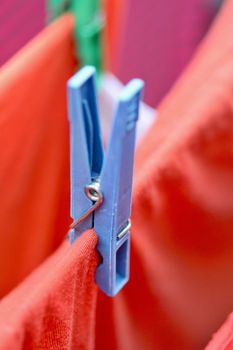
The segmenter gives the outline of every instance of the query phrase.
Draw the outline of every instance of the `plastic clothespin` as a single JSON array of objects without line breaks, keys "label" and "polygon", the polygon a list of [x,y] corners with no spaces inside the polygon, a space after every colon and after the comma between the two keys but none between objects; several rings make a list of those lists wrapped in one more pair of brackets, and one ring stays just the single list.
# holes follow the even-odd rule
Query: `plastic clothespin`
[{"label": "plastic clothespin", "polygon": [[102,57],[101,37],[101,33],[103,28],[105,24],[105,19],[102,9],[101,11],[100,0],[48,0],[48,9],[50,13],[50,17],[55,18],[60,15],[66,11],[71,11],[75,18],[75,31],[76,47],[78,56],[81,62],[81,66],[88,65],[94,65],[99,75],[102,69],[101,55]]},{"label": "plastic clothespin", "polygon": [[115,113],[111,134],[105,157],[104,156],[100,127],[95,86],[95,69],[91,66],[87,66],[74,75],[68,82],[69,114],[71,129],[71,215],[75,222],[71,225],[70,238],[71,242],[85,230],[94,227],[99,239],[97,249],[102,257],[102,261],[96,270],[96,280],[98,285],[107,295],[114,296],[125,284],[129,278],[129,260],[130,238],[129,233],[130,223],[133,167],[134,161],[135,135],[141,94],[144,84],[142,80],[136,79],[131,80],[122,90]]}]

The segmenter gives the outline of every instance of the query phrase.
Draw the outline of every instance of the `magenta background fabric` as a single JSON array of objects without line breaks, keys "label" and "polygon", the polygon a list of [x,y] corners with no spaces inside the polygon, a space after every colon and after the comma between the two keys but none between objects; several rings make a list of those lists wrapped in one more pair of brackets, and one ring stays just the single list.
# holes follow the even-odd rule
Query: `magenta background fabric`
[{"label": "magenta background fabric", "polygon": [[121,19],[119,44],[113,70],[117,77],[125,83],[130,79],[136,76],[145,80],[145,102],[149,104],[153,107],[159,102],[179,75],[191,57],[196,47],[207,30],[218,9],[217,2],[210,0],[143,0],[129,0],[124,2]]},{"label": "magenta background fabric", "polygon": [[0,66],[5,62],[17,51],[24,45],[44,27],[46,22],[46,13],[45,0],[0,0]]}]

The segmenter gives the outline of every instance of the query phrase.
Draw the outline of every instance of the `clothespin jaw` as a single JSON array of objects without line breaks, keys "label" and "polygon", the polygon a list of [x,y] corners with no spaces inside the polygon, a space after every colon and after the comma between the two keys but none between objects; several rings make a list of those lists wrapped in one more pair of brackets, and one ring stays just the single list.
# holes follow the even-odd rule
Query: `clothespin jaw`
[{"label": "clothespin jaw", "polygon": [[[92,207],[92,203],[91,199],[87,197],[84,190],[85,186],[89,184],[97,177],[101,170],[103,161],[103,147],[98,113],[97,100],[95,86],[95,67],[87,66],[68,80],[68,100],[71,136],[71,215],[74,220],[83,215],[88,209]],[[92,218],[90,215],[78,225],[75,230],[71,231],[70,236],[71,242],[81,233],[85,230],[92,227]]]},{"label": "clothespin jaw", "polygon": [[103,259],[96,272],[96,280],[101,289],[108,295],[113,296],[118,293],[127,282],[129,278],[130,248],[130,221],[133,171],[136,128],[136,124],[138,119],[139,105],[142,89],[144,85],[142,81],[138,79],[132,79],[125,87],[121,93],[116,111],[109,143],[103,165],[100,178],[100,187],[103,193],[104,200],[103,203],[95,213],[95,217],[94,228],[99,237],[98,249]]},{"label": "clothespin jaw", "polygon": [[105,18],[101,9],[100,0],[48,0],[48,8],[51,13],[50,17],[54,18],[60,15],[66,11],[70,11],[73,13],[75,20],[75,26],[74,35],[76,43],[77,54],[82,66],[87,65],[92,65],[96,68],[98,75],[102,69],[101,55],[102,57],[101,37],[101,33],[103,28],[105,24]]},{"label": "clothespin jaw", "polygon": [[103,158],[103,152],[94,82],[95,69],[91,67],[85,67],[68,81],[69,107],[69,112],[71,127],[71,215],[74,221],[70,235],[71,242],[86,229],[94,227],[99,239],[97,248],[103,260],[96,270],[96,279],[98,286],[107,294],[113,297],[125,284],[129,278],[130,223],[132,182],[136,126],[138,116],[139,104],[144,83],[138,79],[133,80],[122,90],[116,110],[110,139],[105,158]]}]

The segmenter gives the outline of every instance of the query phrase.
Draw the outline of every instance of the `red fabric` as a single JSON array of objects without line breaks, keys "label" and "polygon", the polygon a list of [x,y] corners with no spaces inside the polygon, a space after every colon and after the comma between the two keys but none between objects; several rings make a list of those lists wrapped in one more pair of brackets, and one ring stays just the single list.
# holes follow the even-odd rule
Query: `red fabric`
[{"label": "red fabric", "polygon": [[73,73],[75,64],[73,56],[73,44],[72,39],[73,21],[71,16],[66,15],[43,31],[0,70],[0,146],[1,150],[0,179],[1,189],[0,214],[0,298],[20,281],[57,247],[67,231],[69,220],[69,161],[68,148],[69,143],[66,95],[66,81]]},{"label": "red fabric", "polygon": [[98,260],[98,258],[95,248],[97,237],[93,231],[89,230],[84,233],[71,247],[68,242],[64,242],[61,247],[17,288],[0,303],[0,350],[37,349],[52,349],[56,350],[69,349],[94,349],[95,339],[95,313],[97,289],[94,283],[94,274]]},{"label": "red fabric", "polygon": [[104,29],[103,36],[104,44],[103,46],[104,54],[103,56],[105,69],[112,71],[115,65],[116,55],[119,49],[119,44],[120,34],[123,28],[124,20],[126,16],[126,8],[124,0],[104,0],[105,9],[106,17],[106,25]]},{"label": "red fabric", "polygon": [[227,320],[220,329],[213,337],[213,338],[205,349],[206,350],[232,350],[233,348],[233,313],[230,315]]},{"label": "red fabric", "polygon": [[164,101],[158,111],[158,120],[153,126],[137,150],[135,179],[133,195],[131,277],[130,282],[117,297],[111,300],[100,294],[97,312],[97,349],[162,349],[203,349],[208,342],[212,334],[222,323],[227,315],[233,308],[233,282],[232,278],[233,264],[233,199],[232,195],[233,181],[233,25],[233,1],[229,0],[225,5],[211,31],[200,48],[194,60],[178,83]]},{"label": "red fabric", "polygon": [[[232,271],[233,267],[233,204],[230,190],[233,184],[233,44],[231,39],[233,31],[233,0],[229,0],[218,20],[189,68],[175,88],[160,107],[158,120],[137,150],[134,190],[133,194],[131,280],[119,295],[113,299],[99,293],[96,310],[94,276],[98,258],[95,252],[96,237],[92,231],[85,232],[70,249],[66,244],[3,301],[0,306],[0,349],[47,348],[62,349],[72,348],[95,349],[148,349],[204,349],[213,331],[218,328],[233,307],[232,297],[233,291]],[[26,233],[38,228],[32,222]],[[96,311],[96,328],[93,320]]]}]

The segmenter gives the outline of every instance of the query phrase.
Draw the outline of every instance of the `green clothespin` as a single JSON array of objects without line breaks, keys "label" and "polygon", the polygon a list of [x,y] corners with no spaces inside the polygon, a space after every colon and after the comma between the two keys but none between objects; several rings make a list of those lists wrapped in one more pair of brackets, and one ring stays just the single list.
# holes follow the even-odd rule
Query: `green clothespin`
[{"label": "green clothespin", "polygon": [[101,33],[105,23],[104,15],[101,11],[100,6],[100,0],[48,0],[48,4],[49,18],[55,18],[59,16],[63,13],[67,11],[71,11],[74,15],[75,19],[75,34],[76,46],[81,63],[82,66],[87,65],[92,65],[96,68],[98,75],[101,73],[102,68],[101,53],[102,55],[101,38]]}]

